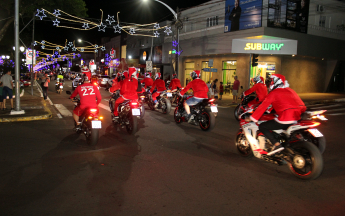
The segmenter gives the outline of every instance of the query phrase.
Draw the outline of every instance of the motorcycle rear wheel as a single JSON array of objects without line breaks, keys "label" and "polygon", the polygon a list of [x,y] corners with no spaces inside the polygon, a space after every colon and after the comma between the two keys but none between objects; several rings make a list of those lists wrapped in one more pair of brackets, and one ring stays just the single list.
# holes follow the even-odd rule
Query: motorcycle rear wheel
[{"label": "motorcycle rear wheel", "polygon": [[[242,157],[252,157],[253,155],[253,153],[250,145],[245,136],[242,132],[242,129],[240,129],[237,134],[237,135],[235,139],[235,143],[237,151],[239,152]],[[243,145],[243,143],[246,143],[246,145]]]},{"label": "motorcycle rear wheel", "polygon": [[[181,113],[179,113],[179,107],[176,107],[174,111],[174,119],[177,124],[181,123],[182,121],[181,117]],[[178,115],[180,116],[177,116]]]},{"label": "motorcycle rear wheel", "polygon": [[86,136],[87,144],[91,146],[96,146],[97,142],[98,144],[99,134],[99,129],[89,129],[90,131],[88,132],[90,132],[89,136]]},{"label": "motorcycle rear wheel", "polygon": [[163,114],[169,114],[171,110],[171,103],[169,99],[166,98],[162,100],[162,103],[165,103],[165,107],[163,110],[162,108]]},{"label": "motorcycle rear wheel", "polygon": [[140,118],[143,119],[145,114],[145,107],[143,103],[141,106],[141,113]]},{"label": "motorcycle rear wheel", "polygon": [[295,153],[291,163],[288,163],[288,166],[292,174],[298,178],[305,180],[310,180],[318,178],[321,174],[323,170],[323,159],[321,154],[318,148],[313,144],[309,142],[304,141],[301,141],[294,143],[291,148]]},{"label": "motorcycle rear wheel", "polygon": [[138,119],[137,117],[132,115],[133,114],[128,114],[127,119],[128,117],[129,123],[130,124],[126,125],[126,129],[128,133],[128,134],[133,135],[137,132],[138,122],[137,124]]},{"label": "motorcycle rear wheel", "polygon": [[205,110],[203,111],[202,111],[201,115],[206,118],[204,119],[206,120],[205,122],[199,121],[199,125],[202,130],[205,131],[209,131],[213,130],[213,129],[215,125],[215,117],[213,113],[210,114],[210,112],[206,110]]}]

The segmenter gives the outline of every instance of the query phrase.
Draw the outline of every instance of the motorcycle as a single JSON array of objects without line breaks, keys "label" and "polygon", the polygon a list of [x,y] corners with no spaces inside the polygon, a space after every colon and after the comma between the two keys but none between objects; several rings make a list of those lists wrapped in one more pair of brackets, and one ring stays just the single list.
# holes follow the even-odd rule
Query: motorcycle
[{"label": "motorcycle", "polygon": [[[111,111],[112,114],[114,111],[114,106],[115,102],[120,96],[120,91],[118,90],[113,93],[111,93],[111,96],[109,100],[109,107]],[[139,100],[138,100],[140,112],[140,119],[144,119],[143,118],[145,114],[145,110],[144,103],[143,101],[145,96],[141,96],[143,95],[139,96]]]},{"label": "motorcycle", "polygon": [[260,118],[259,123],[247,122],[243,119],[251,115],[247,112],[240,116],[240,127],[235,139],[235,144],[237,149],[241,156],[246,157],[250,157],[254,155],[257,158],[279,165],[287,164],[292,174],[298,178],[306,180],[316,179],[321,173],[323,169],[323,158],[318,148],[311,143],[301,139],[296,135],[306,130],[314,130],[320,123],[311,121],[301,120],[297,123],[291,126],[286,130],[277,130],[273,131],[275,136],[280,140],[280,142],[284,147],[284,149],[278,149],[271,151],[273,145],[259,130],[258,124],[262,122],[274,119],[276,116],[273,114],[265,114]]},{"label": "motorcycle", "polygon": [[[214,128],[215,124],[215,117],[214,113],[218,113],[218,108],[216,104],[214,104],[215,99],[204,99],[203,101],[195,105],[190,107],[190,112],[192,115],[193,119],[191,123],[195,125],[199,125],[202,130],[205,131],[210,131]],[[174,119],[177,124],[188,121],[187,120],[187,114],[184,107],[184,101],[190,98],[192,96],[188,97],[183,97],[179,96],[178,103],[177,107],[175,108],[174,115]],[[209,105],[212,113],[211,113],[205,108]]]},{"label": "motorcycle", "polygon": [[[84,134],[86,138],[87,144],[91,146],[95,146],[98,142],[99,136],[99,131],[102,127],[102,123],[103,117],[98,115],[99,113],[99,109],[98,107],[96,108],[89,108],[85,109],[84,113],[79,117],[79,121],[81,122],[81,127],[80,125],[81,130],[79,130],[75,131],[79,134],[82,133]],[[75,106],[74,108],[78,106],[80,103],[80,99],[75,97],[74,99],[73,97],[73,102],[75,102]],[[70,95],[71,94],[70,90],[65,92]],[[76,126],[75,120],[74,122],[75,126]]]},{"label": "motorcycle", "polygon": [[[122,127],[126,127],[127,132],[132,135],[133,135],[137,132],[138,124],[138,119],[141,115],[141,111],[139,106],[139,102],[136,100],[125,100],[124,102],[119,105],[118,109],[119,113],[119,117],[117,121],[113,120],[113,124],[116,125],[118,124],[122,126]],[[111,106],[111,110],[115,109]],[[112,117],[114,117],[113,114],[113,110],[112,113]]]},{"label": "motorcycle", "polygon": [[163,114],[169,114],[171,110],[171,103],[169,99],[168,98],[172,96],[171,93],[166,90],[167,91],[163,91],[157,98],[158,105],[156,109],[155,104],[152,98],[152,95],[150,94],[148,95],[149,99],[148,101],[148,105],[151,110],[160,109],[162,109]]},{"label": "motorcycle", "polygon": [[63,82],[61,81],[56,81],[55,88],[56,92],[60,94],[61,94],[61,93],[63,90]]},{"label": "motorcycle", "polygon": [[80,77],[76,77],[72,82],[72,90],[74,91],[78,86],[82,84],[82,79]]},{"label": "motorcycle", "polygon": [[241,121],[240,120],[239,116],[241,115],[249,109],[253,109],[253,107],[249,107],[248,104],[250,102],[256,99],[256,98],[257,97],[252,94],[245,96],[242,95],[240,98],[241,99],[241,103],[235,108],[234,112],[234,116],[237,121]]},{"label": "motorcycle", "polygon": [[178,88],[175,90],[171,90],[171,94],[172,93],[171,97],[169,97],[169,99],[172,105],[175,104],[177,105],[178,103],[179,94],[181,90],[182,89]]}]

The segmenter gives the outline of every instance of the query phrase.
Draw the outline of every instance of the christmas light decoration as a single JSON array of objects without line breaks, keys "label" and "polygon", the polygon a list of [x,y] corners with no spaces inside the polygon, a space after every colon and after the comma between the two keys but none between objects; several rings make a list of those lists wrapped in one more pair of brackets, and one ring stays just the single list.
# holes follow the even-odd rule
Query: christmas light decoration
[{"label": "christmas light decoration", "polygon": [[44,12],[44,9],[41,10],[41,12],[38,8],[37,10],[37,14],[35,16],[39,17],[41,21],[44,17],[47,17]]},{"label": "christmas light decoration", "polygon": [[164,32],[168,35],[172,33],[171,27],[169,27],[165,26],[165,31]]},{"label": "christmas light decoration", "polygon": [[57,24],[61,22],[56,19],[56,20],[52,22],[54,23],[53,26],[60,26]]},{"label": "christmas light decoration", "polygon": [[155,33],[154,31],[154,36],[157,37],[159,37],[160,33],[159,34],[157,30]]},{"label": "christmas light decoration", "polygon": [[117,26],[113,26],[114,30],[115,30],[114,33],[121,33],[122,27],[119,26],[119,24],[115,25]]},{"label": "christmas light decoration", "polygon": [[154,24],[154,29],[156,29],[156,30],[160,28],[159,24],[157,23]]},{"label": "christmas light decoration", "polygon": [[129,34],[130,33],[132,36],[135,32],[135,29],[134,28],[130,28]]},{"label": "christmas light decoration", "polygon": [[103,51],[105,51],[106,49],[103,45],[101,49]]},{"label": "christmas light decoration", "polygon": [[68,51],[69,47],[65,46],[64,49],[66,51]]},{"label": "christmas light decoration", "polygon": [[177,47],[178,46],[178,42],[175,40],[176,41],[172,41],[172,46]]},{"label": "christmas light decoration", "polygon": [[99,28],[98,31],[102,31],[105,32],[106,25],[103,24],[103,23],[99,23],[101,24],[96,26]]},{"label": "christmas light decoration", "polygon": [[114,16],[112,16],[108,15],[108,19],[107,17],[106,22],[107,20],[110,26],[114,21],[115,23]]},{"label": "christmas light decoration", "polygon": [[76,47],[73,47],[72,50],[73,51],[75,52],[77,49]]},{"label": "christmas light decoration", "polygon": [[68,46],[72,47],[73,46],[73,42],[69,42],[68,45]]},{"label": "christmas light decoration", "polygon": [[54,13],[53,13],[57,18],[60,14],[61,16],[60,12],[60,11],[61,10],[57,9],[58,10],[54,9]]},{"label": "christmas light decoration", "polygon": [[43,49],[46,47],[43,45],[40,47]]},{"label": "christmas light decoration", "polygon": [[83,27],[85,30],[90,28],[88,23],[83,23],[82,29]]}]

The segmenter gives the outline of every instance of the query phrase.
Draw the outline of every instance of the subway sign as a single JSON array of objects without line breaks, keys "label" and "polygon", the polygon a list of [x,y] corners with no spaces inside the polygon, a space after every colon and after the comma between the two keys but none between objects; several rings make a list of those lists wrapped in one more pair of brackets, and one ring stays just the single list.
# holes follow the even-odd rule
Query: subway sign
[{"label": "subway sign", "polygon": [[232,42],[232,48],[231,52],[234,53],[245,53],[252,54],[250,53],[261,54],[267,54],[290,55],[297,55],[297,40],[293,40],[281,38],[272,37],[268,36],[255,36],[257,37],[252,37],[240,39],[233,39]]}]

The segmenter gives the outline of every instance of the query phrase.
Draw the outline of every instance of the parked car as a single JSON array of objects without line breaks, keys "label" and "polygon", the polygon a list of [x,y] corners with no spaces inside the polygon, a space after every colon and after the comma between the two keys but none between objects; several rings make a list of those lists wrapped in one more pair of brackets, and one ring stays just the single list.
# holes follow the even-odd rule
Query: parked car
[{"label": "parked car", "polygon": [[112,86],[113,82],[113,80],[116,76],[115,72],[114,74],[111,74],[113,75],[109,78],[108,83],[107,89],[108,88],[110,88]]},{"label": "parked car", "polygon": [[109,79],[110,79],[108,75],[98,75],[98,81],[100,86],[107,86],[108,84]]}]

